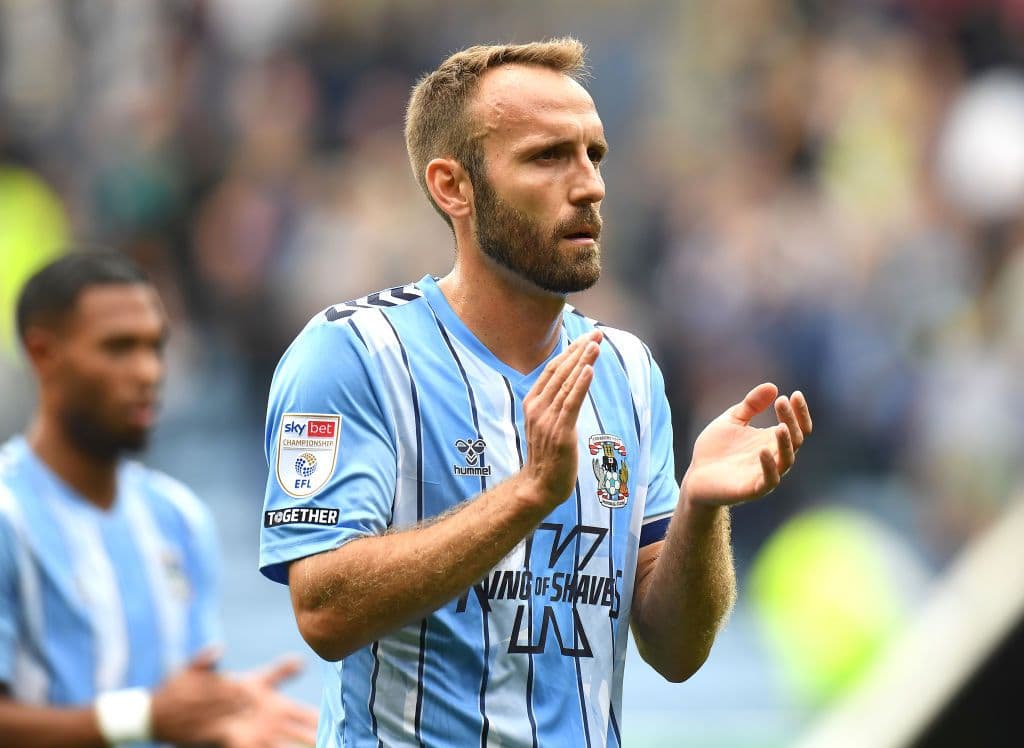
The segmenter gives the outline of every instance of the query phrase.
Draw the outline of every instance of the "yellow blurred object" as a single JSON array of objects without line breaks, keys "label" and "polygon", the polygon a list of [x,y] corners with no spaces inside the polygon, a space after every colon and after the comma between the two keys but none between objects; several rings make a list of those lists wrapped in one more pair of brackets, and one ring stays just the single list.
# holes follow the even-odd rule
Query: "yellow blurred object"
[{"label": "yellow blurred object", "polygon": [[750,575],[750,591],[754,609],[787,681],[802,699],[817,707],[852,688],[910,618],[911,596],[906,583],[921,570],[898,537],[867,515],[850,509],[831,507],[808,511],[789,521],[771,538],[755,560]]},{"label": "yellow blurred object", "polygon": [[13,357],[16,347],[14,315],[17,296],[23,284],[33,272],[62,253],[67,240],[67,221],[65,209],[59,197],[44,181],[31,171],[18,167],[0,166],[0,352]]}]

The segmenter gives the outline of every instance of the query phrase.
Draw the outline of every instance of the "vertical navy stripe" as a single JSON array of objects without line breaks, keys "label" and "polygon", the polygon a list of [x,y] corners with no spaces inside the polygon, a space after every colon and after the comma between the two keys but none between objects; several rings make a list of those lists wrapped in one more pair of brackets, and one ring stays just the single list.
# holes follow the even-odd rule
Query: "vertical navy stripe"
[{"label": "vertical navy stripe", "polygon": [[363,345],[369,351],[368,347],[363,336],[354,321],[355,320],[350,320],[349,325],[357,337]]},{"label": "vertical navy stripe", "polygon": [[[592,743],[589,728],[588,711],[581,673],[580,659],[577,655],[574,659],[577,678],[578,691],[582,720],[587,748],[591,747]],[[578,649],[579,645],[577,623],[578,619],[576,595],[573,595],[572,605],[573,617],[573,649]],[[577,526],[582,525],[582,503],[579,479],[577,478],[575,491],[577,515]],[[580,540],[582,533],[577,532],[575,541],[573,575],[580,573],[579,563],[580,557]]]},{"label": "vertical navy stripe", "polygon": [[372,734],[376,737],[378,734],[378,724],[374,709],[376,693],[377,680],[379,673],[379,659],[378,655],[379,645],[379,641],[374,641],[371,646],[370,650],[373,660],[373,668],[371,676],[371,685],[368,705],[371,721]]},{"label": "vertical navy stripe", "polygon": [[[482,438],[479,425],[477,404],[473,390],[467,374],[463,365],[450,340],[449,336],[439,320],[435,314],[434,318],[440,332],[459,370],[466,388],[471,410],[472,419],[477,437]],[[481,492],[486,491],[486,478],[480,475]],[[481,467],[486,466],[485,457],[482,453],[480,456],[480,463]]]},{"label": "vertical navy stripe", "polygon": [[[416,444],[417,506],[417,522],[424,520],[422,422],[417,388],[414,380],[408,355],[399,335],[386,314],[382,310],[381,315],[393,332],[409,377],[411,398],[415,422]],[[417,741],[422,745],[421,731],[422,709],[423,705],[427,618],[421,621],[418,663],[416,704],[414,725]]]},{"label": "vertical navy stripe", "polygon": [[[534,663],[533,652],[528,652],[528,669],[526,687],[526,698],[528,718],[531,726],[532,748],[539,748],[538,734],[532,699],[534,680]],[[516,416],[516,401],[509,379],[502,377],[508,393],[510,405],[510,410],[509,414],[515,436],[519,467],[522,469],[524,462],[524,456]],[[533,594],[527,597],[528,631],[528,643],[532,645],[533,641],[532,632],[533,613],[532,606]],[[525,557],[524,562],[526,569],[532,572],[531,557]],[[528,542],[527,547],[533,547]]]},{"label": "vertical navy stripe", "polygon": [[[487,738],[489,731],[489,720],[486,714],[486,693],[489,677],[489,662],[490,644],[488,615],[485,611],[481,611],[481,616],[483,627],[483,663],[478,703],[482,721],[481,732],[481,748],[486,748]],[[438,318],[434,315],[435,322],[442,337],[451,355],[459,370],[466,388],[471,410],[473,424],[478,438],[482,438],[479,425],[477,405],[475,396],[467,374],[461,360],[456,352],[446,331]],[[480,487],[482,493],[487,488],[485,476],[480,476]],[[480,460],[481,467],[486,466],[485,457],[481,453]]]},{"label": "vertical navy stripe", "polygon": [[[639,444],[641,436],[641,428],[637,408],[632,393],[632,387],[630,382],[630,398],[634,423],[638,444]],[[605,335],[604,339],[609,345],[618,359],[628,382],[629,382],[628,371],[625,364],[624,359],[621,353],[611,340],[609,336]],[[650,361],[650,355],[648,352],[648,358]]]},{"label": "vertical navy stripe", "polygon": [[[608,566],[609,578],[614,579],[615,575],[613,560],[615,550],[614,541],[614,508],[608,507],[608,541],[609,545]],[[601,433],[606,433],[601,416],[592,392],[588,390],[588,397]],[[614,710],[614,703],[609,701],[609,713],[611,725],[618,742],[621,747],[621,738]],[[615,638],[615,628],[613,619],[609,615],[609,621],[611,640],[612,673],[614,673],[616,639]]]}]

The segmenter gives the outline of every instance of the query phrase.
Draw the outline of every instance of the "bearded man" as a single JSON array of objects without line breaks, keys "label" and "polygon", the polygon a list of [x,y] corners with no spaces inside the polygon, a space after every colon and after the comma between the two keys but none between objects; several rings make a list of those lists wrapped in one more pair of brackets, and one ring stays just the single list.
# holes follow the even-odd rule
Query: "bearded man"
[{"label": "bearded man", "polygon": [[44,267],[25,284],[17,304],[18,333],[39,387],[39,400],[25,435],[13,437],[0,447],[0,745],[22,748],[96,748],[109,745],[198,744],[242,748],[284,748],[315,739],[316,713],[279,695],[273,688],[297,671],[298,664],[286,660],[258,674],[235,680],[216,672],[217,651],[222,643],[217,605],[218,550],[212,519],[204,504],[185,485],[125,457],[143,448],[155,422],[164,369],[163,351],[168,329],[163,304],[142,271],[123,256],[113,252],[74,252]]},{"label": "bearded man", "polygon": [[[261,570],[270,578],[289,585],[299,631],[320,657],[336,663],[325,686],[318,739],[321,746],[604,746],[621,744],[621,687],[629,628],[644,659],[668,680],[681,681],[701,667],[735,596],[727,507],[767,495],[791,466],[812,422],[803,395],[777,397],[777,387],[762,383],[701,433],[681,487],[675,476],[670,413],[661,372],[646,346],[632,334],[594,322],[566,304],[566,295],[592,286],[600,275],[602,161],[608,149],[595,104],[580,82],[585,52],[579,41],[563,39],[544,43],[473,47],[454,54],[415,86],[407,111],[406,140],[414,175],[455,236],[455,263],[450,272],[331,307],[311,321],[284,355],[272,383],[265,443],[270,468],[261,538]],[[774,403],[778,425],[754,429],[748,421]]]}]

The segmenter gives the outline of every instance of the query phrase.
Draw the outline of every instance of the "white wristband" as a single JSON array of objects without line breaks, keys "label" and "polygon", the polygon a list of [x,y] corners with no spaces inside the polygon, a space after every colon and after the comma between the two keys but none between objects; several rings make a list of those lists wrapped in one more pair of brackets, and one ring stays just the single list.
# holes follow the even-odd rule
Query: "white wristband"
[{"label": "white wristband", "polygon": [[117,745],[130,742],[146,742],[151,740],[151,693],[142,687],[101,693],[95,700],[95,710],[101,735],[109,745]]}]

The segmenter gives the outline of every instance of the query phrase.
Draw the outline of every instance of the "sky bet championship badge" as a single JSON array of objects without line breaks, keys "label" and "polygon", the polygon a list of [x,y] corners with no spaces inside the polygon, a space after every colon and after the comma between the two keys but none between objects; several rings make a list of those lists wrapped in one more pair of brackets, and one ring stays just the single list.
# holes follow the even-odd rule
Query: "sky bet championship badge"
[{"label": "sky bet championship badge", "polygon": [[302,498],[312,495],[324,486],[334,472],[340,434],[341,415],[285,413],[282,419],[279,434],[276,472],[279,483],[286,493],[295,498]]},{"label": "sky bet championship badge", "polygon": [[593,466],[596,479],[598,499],[603,506],[611,508],[620,508],[626,504],[629,495],[628,484],[629,470],[625,460],[626,448],[621,438],[610,434],[596,434],[589,438],[589,451],[593,458]]}]

